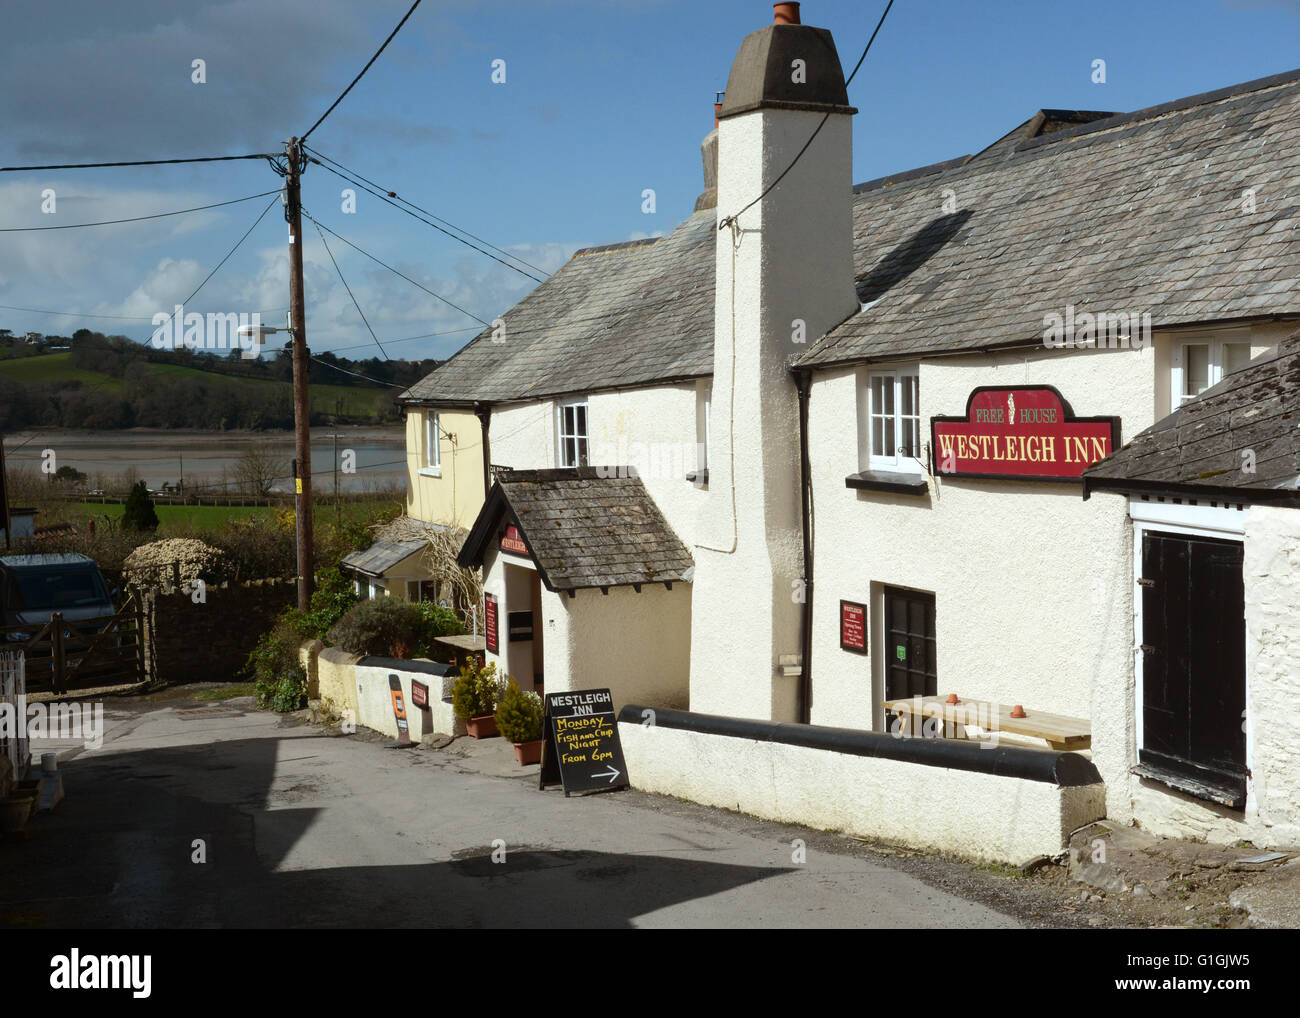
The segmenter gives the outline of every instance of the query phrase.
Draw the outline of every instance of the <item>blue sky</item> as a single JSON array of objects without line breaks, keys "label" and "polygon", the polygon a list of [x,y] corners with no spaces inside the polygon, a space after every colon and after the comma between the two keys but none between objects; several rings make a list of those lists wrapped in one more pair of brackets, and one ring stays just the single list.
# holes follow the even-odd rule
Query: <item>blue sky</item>
[{"label": "blue sky", "polygon": [[[702,186],[699,148],[741,37],[771,20],[770,2],[541,1],[524,3],[425,0],[391,46],[309,141],[318,150],[452,222],[552,272],[578,248],[669,231],[688,215]],[[352,78],[407,9],[411,0],[130,0],[8,0],[0,56],[3,165],[270,152],[309,126]],[[1101,2],[898,0],[849,93],[854,106],[854,180],[860,181],[980,150],[1045,106],[1126,111],[1300,67],[1300,0],[1213,0]],[[185,297],[240,238],[269,198],[190,215],[110,227],[0,236],[0,305],[83,313],[64,317],[0,309],[0,328],[66,334],[83,325],[148,340],[151,316]],[[266,162],[0,174],[0,227],[40,226],[144,215],[243,197],[280,186]],[[304,179],[304,204],[323,224],[487,321],[509,308],[535,284],[362,193],[354,215],[340,211],[342,181],[314,166]],[[447,356],[477,332],[477,324],[331,238],[335,257],[381,341],[391,342],[438,331],[451,334],[390,345],[391,356]],[[269,311],[287,307],[286,227],[277,205],[186,310]],[[375,348],[310,225],[305,250],[309,345],[367,357]],[[832,30],[847,73],[857,59],[885,3],[809,0],[802,20]],[[206,60],[206,84],[191,82],[193,59]],[[39,211],[45,188],[55,189],[56,213]],[[642,213],[643,189],[656,191],[656,214]],[[505,84],[490,80],[495,59],[505,60]],[[1096,59],[1106,60],[1106,83],[1091,81]]]}]

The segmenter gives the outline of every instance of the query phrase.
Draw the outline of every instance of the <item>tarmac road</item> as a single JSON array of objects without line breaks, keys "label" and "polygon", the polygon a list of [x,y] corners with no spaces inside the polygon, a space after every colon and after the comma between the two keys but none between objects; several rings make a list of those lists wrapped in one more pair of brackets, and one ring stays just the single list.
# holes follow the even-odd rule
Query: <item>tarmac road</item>
[{"label": "tarmac road", "polygon": [[[559,790],[537,791],[535,767],[519,769],[503,740],[459,740],[446,749],[389,750],[375,735],[340,736],[253,709],[247,700],[106,703],[107,734],[101,750],[68,749],[62,766],[67,797],[54,812],[32,819],[25,840],[0,843],[0,926],[81,928],[624,927],[786,928],[791,927],[981,928],[1018,926],[1015,919],[833,846],[831,837],[630,791],[566,798]],[[803,861],[793,841],[806,832]]]}]

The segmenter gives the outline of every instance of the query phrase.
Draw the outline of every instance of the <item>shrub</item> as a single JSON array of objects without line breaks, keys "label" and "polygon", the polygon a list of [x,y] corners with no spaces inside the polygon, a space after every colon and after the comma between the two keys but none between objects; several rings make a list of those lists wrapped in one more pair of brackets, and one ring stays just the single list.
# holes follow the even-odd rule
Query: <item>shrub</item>
[{"label": "shrub", "polygon": [[299,650],[303,642],[316,637],[306,614],[295,608],[288,608],[278,616],[270,631],[263,634],[248,659],[245,669],[258,683],[260,703],[262,696],[261,688],[263,684],[275,684],[291,673],[300,672]]},{"label": "shrub", "polygon": [[123,529],[138,531],[156,531],[160,523],[153,504],[149,497],[145,483],[141,481],[136,483],[132,488],[125,503],[120,525]]},{"label": "shrub", "polygon": [[214,584],[228,578],[228,561],[222,551],[198,540],[187,538],[169,538],[137,546],[126,558],[123,567],[124,578],[129,584],[149,587],[170,586],[177,578],[183,589],[199,578],[207,584]]},{"label": "shrub", "polygon": [[540,739],[542,734],[543,708],[541,698],[533,691],[522,691],[513,677],[507,676],[508,684],[495,713],[497,728],[502,737],[513,743],[522,743]]},{"label": "shrub", "polygon": [[465,719],[493,714],[502,695],[500,678],[497,673],[495,663],[481,667],[477,658],[471,655],[453,685],[453,710],[458,718]]},{"label": "shrub", "polygon": [[423,646],[426,624],[418,605],[390,596],[360,602],[346,612],[328,633],[328,641],[353,654],[387,656],[401,658],[412,657]]},{"label": "shrub", "polygon": [[214,534],[207,535],[206,541],[224,552],[231,567],[231,580],[246,580],[289,577],[297,574],[295,534],[282,532],[272,521],[260,516],[252,516],[245,520],[229,520]]},{"label": "shrub", "polygon": [[329,631],[349,609],[358,603],[359,598],[348,577],[335,565],[319,574],[317,586],[311,597],[307,621],[314,637],[324,639]]},{"label": "shrub", "polygon": [[306,676],[300,667],[274,680],[259,680],[256,684],[257,707],[270,710],[281,713],[289,713],[300,709],[306,705]]},{"label": "shrub", "polygon": [[420,655],[436,660],[451,660],[455,653],[453,648],[440,645],[435,641],[440,637],[465,634],[465,627],[459,615],[452,609],[441,606],[434,602],[426,601],[417,605],[423,621],[424,629],[420,651]]}]

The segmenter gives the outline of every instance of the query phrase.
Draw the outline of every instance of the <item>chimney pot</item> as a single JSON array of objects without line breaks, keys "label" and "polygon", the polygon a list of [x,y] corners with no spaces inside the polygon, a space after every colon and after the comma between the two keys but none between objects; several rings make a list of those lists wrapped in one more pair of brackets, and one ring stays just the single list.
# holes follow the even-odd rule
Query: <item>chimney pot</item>
[{"label": "chimney pot", "polygon": [[800,17],[800,3],[787,1],[774,3],[774,24],[796,25],[801,24]]}]

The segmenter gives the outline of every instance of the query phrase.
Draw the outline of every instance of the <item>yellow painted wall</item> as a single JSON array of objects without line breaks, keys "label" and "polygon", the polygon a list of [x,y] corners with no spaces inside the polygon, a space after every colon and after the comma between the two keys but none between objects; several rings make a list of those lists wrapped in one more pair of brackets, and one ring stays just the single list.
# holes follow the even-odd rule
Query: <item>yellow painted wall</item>
[{"label": "yellow painted wall", "polygon": [[438,410],[440,438],[440,466],[436,472],[427,467],[425,443],[425,419],[436,410],[412,407],[408,410],[406,422],[406,455],[408,479],[408,514],[423,521],[465,527],[472,525],[486,496],[483,481],[482,434],[480,422],[472,411],[456,410]]}]

